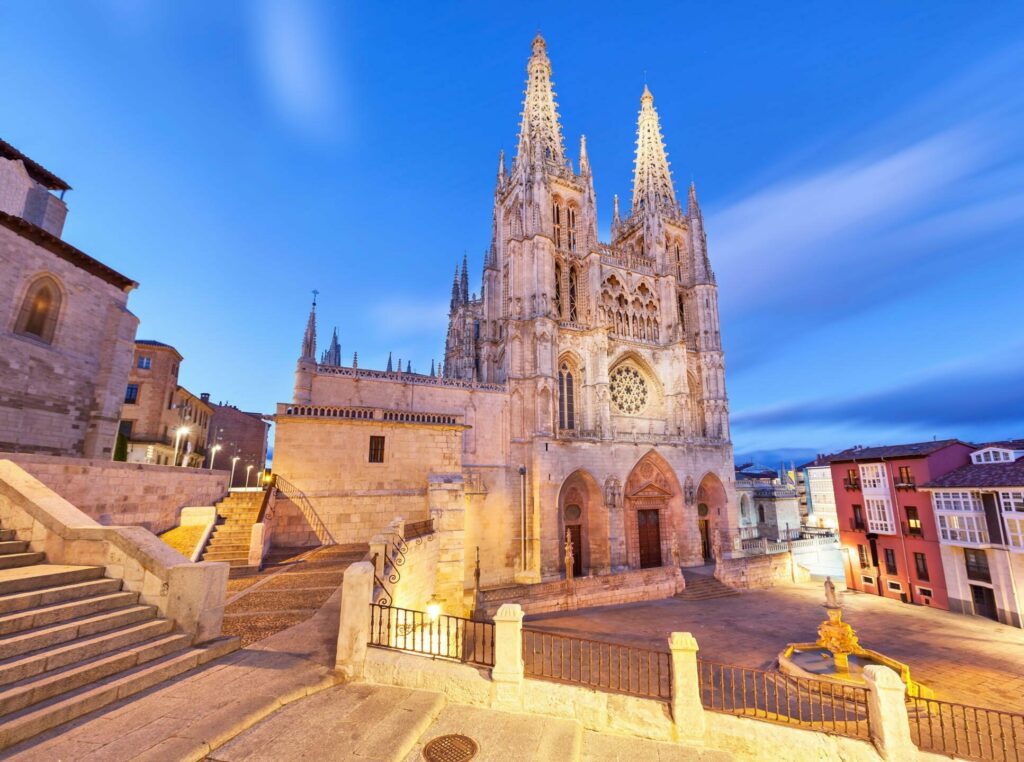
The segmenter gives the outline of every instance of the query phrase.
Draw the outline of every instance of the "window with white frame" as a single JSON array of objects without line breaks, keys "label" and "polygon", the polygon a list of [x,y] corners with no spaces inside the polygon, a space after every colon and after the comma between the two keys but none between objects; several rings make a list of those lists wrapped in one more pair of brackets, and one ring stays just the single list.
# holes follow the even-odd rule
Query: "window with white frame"
[{"label": "window with white frame", "polygon": [[998,462],[1014,462],[1014,455],[1012,451],[1001,449],[989,449],[991,448],[977,451],[971,455],[972,462],[976,464],[980,464]]},{"label": "window with white frame", "polygon": [[885,482],[885,473],[883,464],[863,464],[859,466],[860,470],[861,486],[862,490],[878,490],[882,489]]},{"label": "window with white frame", "polygon": [[999,493],[1001,510],[1005,512],[1024,512],[1024,491],[1004,491]]},{"label": "window with white frame", "polygon": [[975,492],[958,491],[954,492],[933,492],[933,500],[935,509],[941,511],[960,511],[983,512],[983,505],[979,494]]},{"label": "window with white frame", "polygon": [[938,513],[937,517],[939,526],[940,536],[943,541],[955,543],[981,544],[989,542],[984,517],[969,514],[958,515]]},{"label": "window with white frame", "polygon": [[1012,518],[1008,516],[1004,517],[1006,524],[1008,544],[1012,547],[1020,549],[1024,549],[1024,518]]},{"label": "window with white frame", "polygon": [[885,498],[865,498],[868,531],[881,534],[894,534],[896,529],[889,500]]}]

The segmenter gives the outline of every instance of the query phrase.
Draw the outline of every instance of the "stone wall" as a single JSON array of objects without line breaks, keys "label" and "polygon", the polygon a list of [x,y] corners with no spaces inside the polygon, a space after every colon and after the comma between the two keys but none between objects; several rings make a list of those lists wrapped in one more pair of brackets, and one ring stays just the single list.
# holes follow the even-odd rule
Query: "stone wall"
[{"label": "stone wall", "polygon": [[104,525],[141,526],[154,533],[160,533],[178,525],[181,509],[188,506],[206,506],[214,504],[226,495],[228,475],[219,471],[114,462],[105,460],[65,458],[21,453],[0,453],[0,457],[15,462],[88,516]]},{"label": "stone wall", "polygon": [[646,569],[626,571],[614,574],[579,578],[569,583],[563,580],[530,585],[520,585],[481,591],[478,612],[490,620],[502,604],[512,602],[519,603],[526,614],[533,614],[668,598],[683,590],[685,583],[678,569],[674,567],[658,567]]},{"label": "stone wall", "polygon": [[791,554],[786,552],[776,554],[739,557],[719,560],[716,566],[715,577],[725,584],[738,588],[759,589],[796,582],[805,582],[810,580],[810,573],[804,568],[796,564],[794,580],[794,567]]},{"label": "stone wall", "polygon": [[[111,458],[128,377],[138,319],[127,309],[128,291],[134,284],[74,249],[38,230],[31,234],[44,237],[45,246],[21,235],[19,221],[0,220],[0,280],[0,450],[98,458]],[[20,309],[29,288],[41,276],[52,278],[60,292],[60,305],[51,343],[14,331]],[[84,268],[111,275],[104,279]]]}]

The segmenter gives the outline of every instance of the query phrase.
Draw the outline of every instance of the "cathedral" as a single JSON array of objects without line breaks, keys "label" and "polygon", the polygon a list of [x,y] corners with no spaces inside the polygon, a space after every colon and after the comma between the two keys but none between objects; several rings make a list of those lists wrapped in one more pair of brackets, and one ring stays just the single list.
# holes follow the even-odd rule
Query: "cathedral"
[{"label": "cathedral", "polygon": [[683,203],[674,186],[653,94],[645,86],[640,99],[631,205],[624,216],[615,198],[609,243],[599,240],[592,168],[583,136],[575,164],[566,153],[545,40],[539,34],[532,42],[516,155],[509,166],[500,155],[494,192],[492,233],[478,295],[470,292],[468,266],[455,269],[443,366],[427,375],[390,365],[382,371],[342,364],[338,338],[316,359],[316,304],[307,321],[292,402],[278,405],[274,471],[291,484],[337,542],[367,542],[397,516],[411,521],[432,517],[451,540],[440,556],[453,586],[472,580],[477,561],[484,587],[554,580],[566,574],[566,537],[573,542],[573,576],[607,575],[631,569],[712,563],[731,547],[738,523],[716,287],[695,187],[691,183]]}]

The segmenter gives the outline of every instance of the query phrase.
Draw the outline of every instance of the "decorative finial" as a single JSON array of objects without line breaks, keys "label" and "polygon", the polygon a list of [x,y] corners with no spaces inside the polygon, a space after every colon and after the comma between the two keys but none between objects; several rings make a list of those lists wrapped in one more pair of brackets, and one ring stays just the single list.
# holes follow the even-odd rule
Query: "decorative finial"
[{"label": "decorative finial", "polygon": [[317,298],[320,292],[316,289],[315,288],[312,292],[313,296],[313,300],[312,305],[315,309],[317,302]]}]

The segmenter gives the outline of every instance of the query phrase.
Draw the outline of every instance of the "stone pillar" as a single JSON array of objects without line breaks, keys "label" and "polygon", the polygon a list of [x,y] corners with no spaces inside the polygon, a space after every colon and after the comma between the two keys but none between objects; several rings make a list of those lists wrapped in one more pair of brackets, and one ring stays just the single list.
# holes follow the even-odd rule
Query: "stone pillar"
[{"label": "stone pillar", "polygon": [[703,738],[705,731],[705,718],[700,693],[697,659],[698,644],[690,632],[672,632],[668,642],[671,654],[672,700],[672,714],[678,737],[682,739],[698,740]]},{"label": "stone pillar", "polygon": [[501,605],[494,618],[495,626],[495,664],[491,676],[495,686],[495,700],[498,705],[508,707],[521,704],[524,675],[522,632],[523,610],[519,604],[511,603]]},{"label": "stone pillar", "polygon": [[446,612],[459,616],[465,613],[464,595],[465,585],[465,550],[464,546],[465,524],[465,507],[464,484],[462,474],[430,474],[428,484],[428,496],[430,508],[439,547],[434,594],[441,601]]},{"label": "stone pillar", "polygon": [[371,617],[370,604],[372,600],[374,582],[373,565],[368,562],[358,562],[353,564],[345,571],[343,579],[340,618],[336,655],[336,669],[345,681],[357,680],[362,676],[370,635]]},{"label": "stone pillar", "polygon": [[871,665],[864,668],[863,673],[868,693],[868,714],[870,735],[881,757],[888,760],[916,759],[918,751],[911,738],[909,721],[905,700],[905,686],[897,673],[889,667],[878,665]]}]

